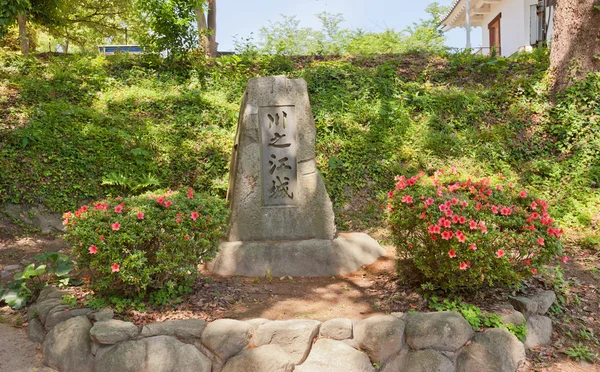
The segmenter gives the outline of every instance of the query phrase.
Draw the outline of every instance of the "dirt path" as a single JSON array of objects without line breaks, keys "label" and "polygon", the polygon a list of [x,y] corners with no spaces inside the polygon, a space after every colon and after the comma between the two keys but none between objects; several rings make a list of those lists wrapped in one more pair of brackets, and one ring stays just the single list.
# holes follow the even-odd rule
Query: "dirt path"
[{"label": "dirt path", "polygon": [[15,328],[9,325],[0,323],[0,372],[29,372],[33,371],[40,372],[53,372],[54,370],[42,365],[42,357],[36,345],[28,340],[26,335],[24,329]]}]

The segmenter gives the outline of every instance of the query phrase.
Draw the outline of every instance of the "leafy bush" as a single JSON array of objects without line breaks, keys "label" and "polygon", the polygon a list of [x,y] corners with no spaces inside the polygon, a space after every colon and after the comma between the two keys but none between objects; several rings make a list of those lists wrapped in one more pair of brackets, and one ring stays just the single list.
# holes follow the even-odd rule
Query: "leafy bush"
[{"label": "leafy bush", "polygon": [[485,285],[494,286],[512,286],[537,273],[537,269],[561,251],[560,237],[563,229],[556,228],[548,212],[548,204],[512,183],[492,185],[487,177],[478,181],[460,180],[454,175],[445,176],[439,171],[429,177],[422,172],[413,177],[396,177],[396,190],[389,192],[389,222],[398,253],[403,256],[409,256],[427,281],[432,285],[446,290],[475,289]]},{"label": "leafy bush", "polygon": [[67,237],[73,245],[73,252],[80,268],[89,270],[91,287],[100,293],[142,297],[151,292],[162,291],[163,296],[177,294],[197,276],[198,261],[212,258],[223,235],[227,218],[226,206],[222,199],[203,195],[195,195],[191,188],[186,191],[172,191],[149,193],[133,197],[108,199],[83,206],[74,213],[66,212],[64,223],[68,229]]}]

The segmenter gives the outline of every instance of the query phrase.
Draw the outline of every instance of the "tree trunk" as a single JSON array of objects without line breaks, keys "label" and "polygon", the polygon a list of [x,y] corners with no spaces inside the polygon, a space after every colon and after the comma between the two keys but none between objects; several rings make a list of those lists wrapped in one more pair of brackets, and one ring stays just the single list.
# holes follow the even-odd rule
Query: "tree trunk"
[{"label": "tree trunk", "polygon": [[583,78],[591,71],[600,71],[600,59],[596,58],[600,53],[600,10],[593,7],[600,5],[600,0],[558,0],[554,14],[554,27],[552,39],[550,59],[550,70],[553,77],[553,92],[556,93],[571,85],[573,81]]},{"label": "tree trunk", "polygon": [[209,32],[208,39],[209,46],[208,55],[211,58],[215,58],[217,55],[217,51],[216,32],[217,28],[216,15],[217,10],[216,5],[216,0],[208,0],[208,15],[207,19]]},{"label": "tree trunk", "polygon": [[67,39],[65,39],[64,50],[62,51],[66,54],[68,54],[69,46],[69,40]]},{"label": "tree trunk", "polygon": [[17,16],[17,20],[19,31],[19,35],[20,45],[22,53],[24,56],[28,56],[29,52],[29,38],[27,34],[26,21],[26,14],[22,13],[24,14],[20,14]]},{"label": "tree trunk", "polygon": [[195,10],[197,26],[199,37],[199,46],[207,56],[209,51],[209,47],[207,33],[207,24],[204,12],[202,8],[198,6]]}]

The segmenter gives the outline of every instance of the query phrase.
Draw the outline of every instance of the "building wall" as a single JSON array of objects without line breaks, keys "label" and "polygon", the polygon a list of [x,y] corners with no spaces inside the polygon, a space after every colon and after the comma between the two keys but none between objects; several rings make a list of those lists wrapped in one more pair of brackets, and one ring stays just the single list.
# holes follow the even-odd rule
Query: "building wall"
[{"label": "building wall", "polygon": [[509,56],[515,53],[522,47],[530,45],[529,34],[530,36],[530,6],[536,4],[538,0],[506,0],[499,4],[491,4],[491,13],[484,15],[482,27],[482,47],[490,47],[488,24],[500,13],[502,13],[500,22],[501,38],[501,56]]}]

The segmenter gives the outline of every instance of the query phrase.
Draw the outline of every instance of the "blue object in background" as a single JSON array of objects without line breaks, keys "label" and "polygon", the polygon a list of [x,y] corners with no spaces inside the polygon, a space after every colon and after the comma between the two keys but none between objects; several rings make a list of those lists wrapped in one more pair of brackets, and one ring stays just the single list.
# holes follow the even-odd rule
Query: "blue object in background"
[{"label": "blue object in background", "polygon": [[143,48],[138,45],[99,45],[98,48],[99,52],[103,55],[111,55],[117,52],[125,52],[135,54],[139,54],[143,53]]}]

